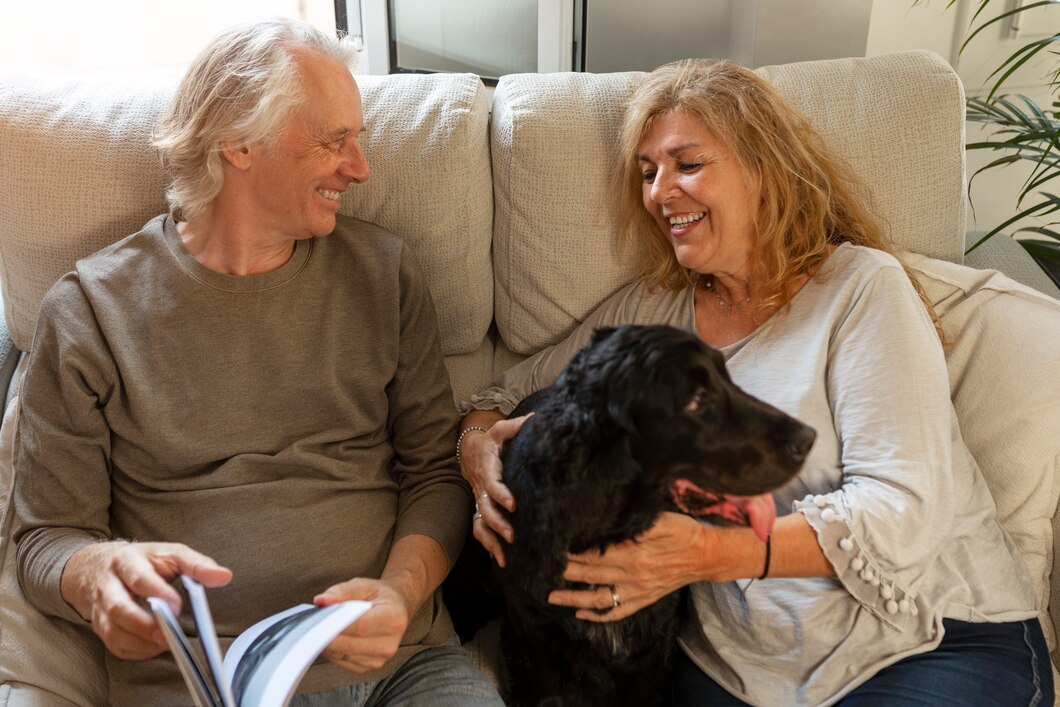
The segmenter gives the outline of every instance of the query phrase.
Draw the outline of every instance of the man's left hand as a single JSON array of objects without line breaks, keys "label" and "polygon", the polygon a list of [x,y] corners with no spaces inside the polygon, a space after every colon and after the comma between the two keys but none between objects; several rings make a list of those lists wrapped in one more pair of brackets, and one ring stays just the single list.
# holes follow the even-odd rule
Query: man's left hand
[{"label": "man's left hand", "polygon": [[391,585],[382,580],[356,578],[333,586],[313,599],[316,606],[326,606],[348,600],[362,600],[372,602],[372,607],[329,644],[323,654],[329,660],[355,673],[362,673],[381,668],[397,651],[410,619],[409,610],[402,595]]}]

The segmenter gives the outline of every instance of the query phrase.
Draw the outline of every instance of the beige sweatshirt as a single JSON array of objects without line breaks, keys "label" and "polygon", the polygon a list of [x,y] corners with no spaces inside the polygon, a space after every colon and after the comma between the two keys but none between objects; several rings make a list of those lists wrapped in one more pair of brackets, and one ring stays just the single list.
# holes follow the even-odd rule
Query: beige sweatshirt
[{"label": "beige sweatshirt", "polygon": [[[59,581],[66,560],[78,549],[101,538],[183,542],[235,571],[230,586],[208,591],[219,634],[230,639],[258,619],[311,598],[332,584],[358,576],[379,577],[394,540],[413,533],[434,537],[454,562],[467,532],[472,498],[453,461],[456,418],[429,291],[415,259],[401,240],[373,225],[341,217],[335,234],[298,243],[291,260],[275,272],[246,278],[208,271],[186,252],[170,216],[159,216],[139,232],[83,260],[45,298],[23,388],[15,507],[20,581],[30,601],[47,614],[82,621],[60,596]],[[107,658],[113,704],[185,704],[189,698],[169,656],[145,662]],[[437,593],[412,620],[398,656],[381,671],[359,677],[329,664],[314,667],[301,685],[307,692],[384,676],[418,650],[450,639],[452,625]]]}]

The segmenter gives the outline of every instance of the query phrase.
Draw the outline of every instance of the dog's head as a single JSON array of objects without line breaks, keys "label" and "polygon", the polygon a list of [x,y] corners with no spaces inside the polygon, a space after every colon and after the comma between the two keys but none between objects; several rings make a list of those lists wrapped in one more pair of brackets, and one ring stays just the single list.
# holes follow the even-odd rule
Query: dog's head
[{"label": "dog's head", "polygon": [[575,407],[600,413],[597,425],[609,425],[647,475],[653,469],[656,483],[667,484],[672,501],[682,510],[693,515],[717,514],[739,520],[739,513],[731,506],[731,496],[750,496],[767,492],[784,484],[798,472],[816,437],[813,429],[776,408],[745,393],[731,381],[720,353],[691,333],[669,326],[627,326],[597,330],[590,343],[576,355],[555,385]]}]

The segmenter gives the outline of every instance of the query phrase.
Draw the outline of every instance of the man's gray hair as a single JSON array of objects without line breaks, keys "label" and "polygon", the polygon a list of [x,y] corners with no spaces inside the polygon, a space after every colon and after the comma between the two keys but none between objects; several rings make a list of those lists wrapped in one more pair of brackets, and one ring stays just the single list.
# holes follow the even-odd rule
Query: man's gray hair
[{"label": "man's gray hair", "polygon": [[301,49],[317,51],[352,69],[357,55],[351,41],[326,34],[306,23],[280,18],[241,24],[218,35],[194,60],[181,82],[167,112],[159,123],[153,142],[172,180],[166,196],[174,216],[179,220],[190,220],[201,214],[218,194],[223,184],[221,145],[226,140],[229,148],[250,144],[272,144],[291,113],[302,102],[302,89],[296,57],[291,52]]}]

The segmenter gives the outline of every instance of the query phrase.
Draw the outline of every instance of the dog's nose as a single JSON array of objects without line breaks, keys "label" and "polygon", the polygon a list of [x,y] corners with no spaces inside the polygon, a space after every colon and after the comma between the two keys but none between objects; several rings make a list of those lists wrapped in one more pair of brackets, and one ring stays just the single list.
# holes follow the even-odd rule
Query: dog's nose
[{"label": "dog's nose", "polygon": [[788,444],[789,452],[795,461],[800,462],[804,460],[812,447],[816,437],[816,433],[814,429],[805,425],[801,425],[793,440]]}]

